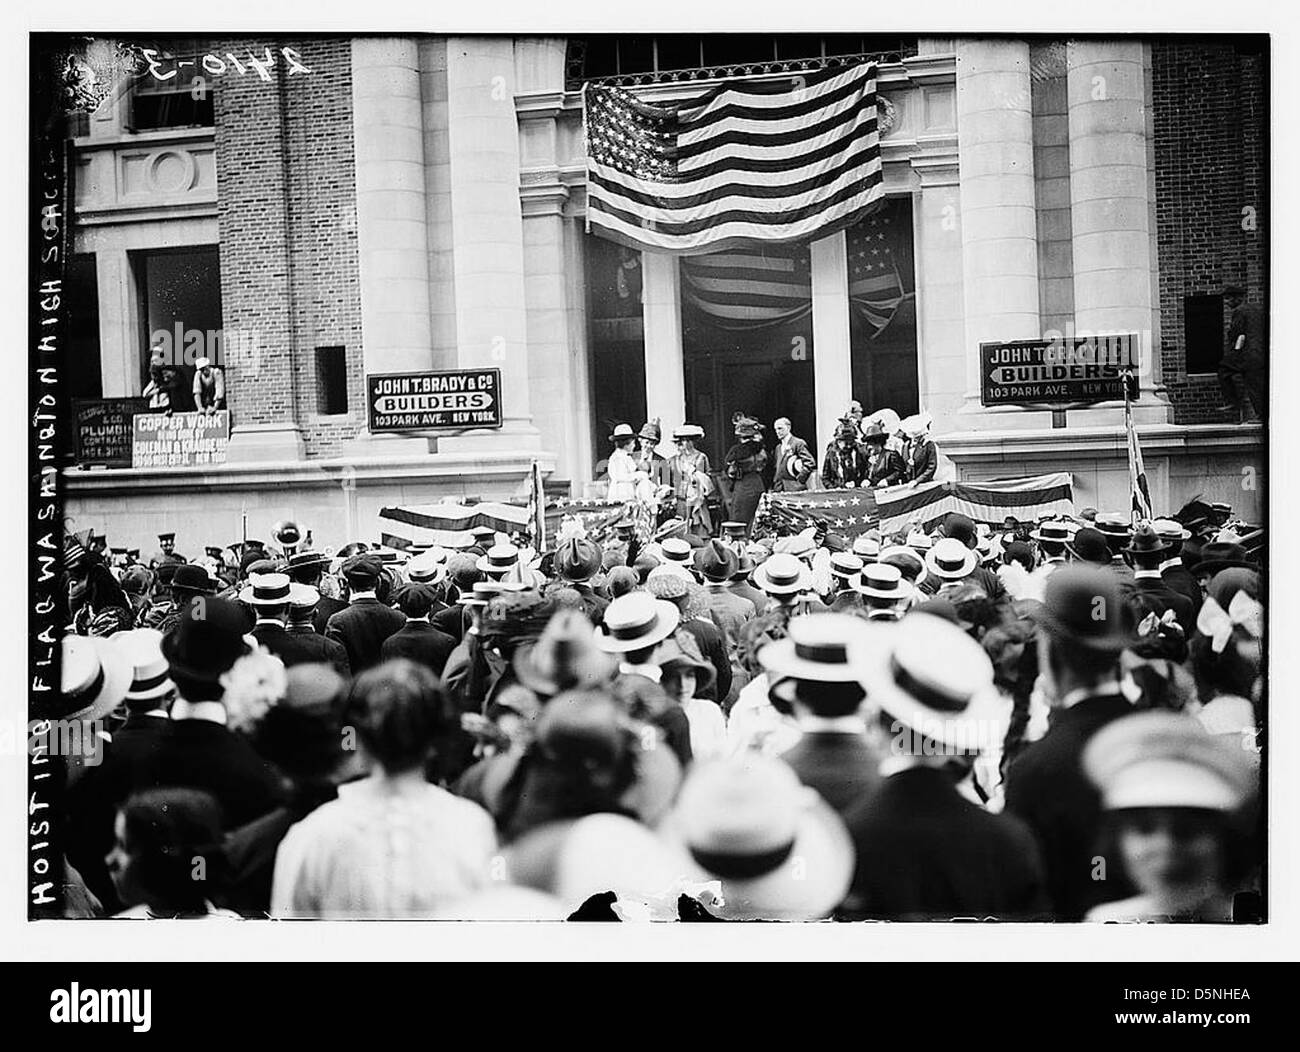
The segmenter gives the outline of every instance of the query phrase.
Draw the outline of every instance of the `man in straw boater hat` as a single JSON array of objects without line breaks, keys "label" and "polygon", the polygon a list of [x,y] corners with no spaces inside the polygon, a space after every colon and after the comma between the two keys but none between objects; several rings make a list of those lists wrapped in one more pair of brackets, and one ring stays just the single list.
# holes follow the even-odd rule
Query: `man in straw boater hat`
[{"label": "man in straw boater hat", "polygon": [[1194,629],[1196,617],[1190,600],[1173,589],[1163,580],[1159,567],[1166,559],[1169,547],[1149,523],[1143,522],[1137,527],[1125,552],[1132,561],[1134,581],[1126,597],[1134,610],[1134,623],[1139,623],[1147,613],[1154,613],[1158,619],[1171,609],[1185,636],[1190,637]]},{"label": "man in straw boater hat", "polygon": [[908,604],[915,594],[913,588],[895,565],[876,563],[865,566],[854,580],[854,588],[861,597],[862,614],[867,620],[893,622],[901,618]]},{"label": "man in straw boater hat", "polygon": [[995,688],[993,666],[982,648],[956,626],[927,614],[913,613],[881,635],[849,642],[850,662],[864,667],[863,686],[877,712],[877,730],[887,743],[886,776],[876,793],[860,798],[843,816],[857,847],[855,878],[843,912],[849,916],[896,920],[948,920],[963,916],[1027,919],[1045,913],[1047,904],[1038,849],[1030,829],[1020,820],[984,810],[957,791],[953,768],[968,769],[981,752],[1001,745],[1011,708]]},{"label": "man in straw boater hat", "polygon": [[1123,551],[1128,545],[1132,533],[1130,517],[1121,513],[1099,513],[1095,520],[1095,527],[1105,537],[1111,552],[1111,567],[1123,578],[1131,582],[1133,578],[1133,572],[1124,558]]},{"label": "man in straw boater hat", "polygon": [[698,867],[698,880],[721,880],[723,896],[712,912],[726,920],[813,920],[829,916],[842,900],[851,883],[854,849],[841,820],[827,803],[805,787],[786,763],[754,753],[694,764],[682,786],[675,807],[660,829],[670,842],[683,846]]},{"label": "man in straw boater hat", "polygon": [[[287,625],[295,594],[295,587],[286,573],[254,574],[239,595],[240,602],[253,609],[256,619],[250,634],[271,653],[278,657],[287,668],[298,664],[328,662],[331,655],[337,658],[343,649],[341,645],[318,635],[290,632]],[[298,602],[310,606],[308,586],[298,585]],[[345,656],[341,672],[346,673],[347,665]]]},{"label": "man in straw boater hat", "polygon": [[451,654],[458,644],[455,638],[431,624],[430,615],[445,593],[446,568],[436,562],[427,567],[419,567],[416,576],[399,588],[396,599],[398,608],[406,617],[406,624],[382,642],[379,655],[382,661],[404,658],[428,668],[440,677]]},{"label": "man in straw boater hat", "polygon": [[318,594],[318,601],[314,610],[312,622],[316,632],[323,636],[330,617],[334,614],[347,608],[347,603],[341,599],[320,594],[322,576],[332,561],[332,556],[322,552],[308,550],[297,552],[288,559],[287,572],[292,582],[312,587]]},{"label": "man in straw boater hat", "polygon": [[1058,520],[1047,520],[1040,523],[1037,529],[1029,535],[1036,544],[1040,555],[1040,565],[1033,571],[1045,587],[1046,578],[1056,570],[1067,564],[1065,547],[1077,530],[1071,530],[1068,523]]},{"label": "man in straw boater hat", "polygon": [[926,578],[919,591],[929,595],[938,594],[971,578],[978,569],[978,554],[955,538],[944,537],[937,540],[925,555]]},{"label": "man in straw boater hat", "polygon": [[1158,519],[1152,522],[1152,527],[1167,547],[1164,559],[1158,568],[1162,579],[1171,589],[1187,598],[1192,603],[1193,617],[1199,612],[1203,597],[1194,575],[1188,569],[1181,558],[1183,543],[1191,539],[1191,532],[1179,522],[1171,519]]},{"label": "man in straw boater hat", "polygon": [[684,766],[691,760],[689,722],[683,710],[671,702],[660,686],[662,672],[655,660],[656,651],[663,642],[671,637],[680,624],[681,615],[676,603],[656,598],[648,592],[632,592],[611,602],[600,625],[594,631],[597,647],[618,658],[618,671],[610,686],[610,692],[633,715],[657,726],[664,732],[666,744]]},{"label": "man in straw boater hat", "polygon": [[867,696],[860,682],[867,670],[869,645],[884,639],[883,629],[866,624],[861,618],[832,613],[811,615],[791,621],[788,637],[765,645],[758,655],[770,681],[769,694],[791,710],[803,736],[780,758],[791,766],[802,783],[814,789],[841,815],[852,805],[875,790],[880,780],[879,769],[883,756],[870,741],[862,709]]},{"label": "man in straw boater hat", "polygon": [[[131,672],[122,699],[126,714],[125,722],[114,731],[103,764],[85,768],[85,774],[71,786],[66,807],[67,825],[65,829],[68,859],[111,915],[122,908],[105,865],[105,855],[113,847],[113,817],[126,795],[122,787],[133,783],[132,771],[159,748],[170,721],[168,711],[177,692],[161,649],[162,633],[143,627],[112,636],[112,647]],[[108,697],[117,697],[115,689]]]},{"label": "man in straw boater hat", "polygon": [[406,616],[379,601],[375,592],[384,568],[381,559],[372,553],[362,553],[353,556],[344,563],[342,573],[349,590],[349,606],[331,617],[326,628],[326,637],[341,643],[346,651],[351,672],[356,675],[377,665],[380,660],[380,650],[384,641],[404,625]]},{"label": "man in straw boater hat", "polygon": [[864,612],[861,597],[854,585],[864,566],[862,558],[850,552],[836,552],[831,556],[830,569],[832,580],[832,594],[828,597],[830,612],[854,613]]},{"label": "man in straw boater hat", "polygon": [[288,634],[296,639],[303,652],[318,655],[308,659],[313,663],[322,663],[330,665],[343,677],[350,676],[347,653],[341,643],[320,634],[315,627],[315,615],[321,596],[315,587],[291,581],[290,594],[289,617],[286,629]]},{"label": "man in straw boater hat", "polygon": [[1123,598],[1122,581],[1112,570],[1075,563],[1055,572],[1047,583],[1043,602],[1027,613],[1037,623],[1040,678],[1052,711],[1048,732],[1011,763],[1006,776],[1006,810],[1029,823],[1040,843],[1053,911],[1059,919],[1078,920],[1095,904],[1124,896],[1128,889],[1112,874],[1096,879],[1095,852],[1099,813],[1099,795],[1082,773],[1079,759],[1090,737],[1106,724],[1134,711],[1121,689],[1120,653],[1134,641],[1130,611]]}]

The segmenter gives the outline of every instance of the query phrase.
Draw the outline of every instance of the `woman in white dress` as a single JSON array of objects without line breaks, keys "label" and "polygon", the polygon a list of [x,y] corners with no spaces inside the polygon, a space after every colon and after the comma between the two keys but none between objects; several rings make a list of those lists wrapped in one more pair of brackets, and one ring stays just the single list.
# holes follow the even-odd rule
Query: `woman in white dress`
[{"label": "woman in white dress", "polygon": [[618,424],[610,438],[616,447],[608,460],[608,476],[609,480],[608,499],[614,501],[646,500],[653,497],[653,486],[646,472],[640,468],[634,454],[638,439],[629,424]]}]

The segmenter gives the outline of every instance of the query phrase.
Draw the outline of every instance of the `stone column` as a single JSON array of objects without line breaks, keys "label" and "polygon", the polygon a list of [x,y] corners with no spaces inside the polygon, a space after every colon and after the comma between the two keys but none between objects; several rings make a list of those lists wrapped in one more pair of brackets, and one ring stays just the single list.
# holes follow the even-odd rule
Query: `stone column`
[{"label": "stone column", "polygon": [[[356,165],[357,236],[364,365],[365,374],[426,371],[434,367],[431,322],[421,70],[418,43],[414,38],[356,38],[351,43],[354,138]],[[428,452],[430,439],[409,435],[370,434],[362,430],[353,444],[353,452],[370,455]]]},{"label": "stone column", "polygon": [[520,155],[515,103],[515,69],[511,37],[449,37],[447,43],[448,160],[458,356],[460,367],[495,367],[501,370],[505,427],[499,432],[481,429],[439,441],[439,451],[540,449],[540,439],[531,417],[523,232],[520,197]]},{"label": "stone column", "polygon": [[[678,256],[668,253],[647,251],[642,253],[643,284],[642,289],[647,420],[659,417],[665,436],[685,420],[685,394],[680,291],[680,261]],[[632,422],[634,429],[644,422]]]},{"label": "stone column", "polygon": [[1169,406],[1155,397],[1153,387],[1160,382],[1156,341],[1159,304],[1152,292],[1151,188],[1146,97],[1145,45],[1138,41],[1070,41],[1067,52],[1067,78],[1075,318],[1077,334],[1135,332],[1142,335],[1142,359],[1140,363],[1141,402],[1137,410],[1139,423],[1167,422]]},{"label": "stone column", "polygon": [[833,439],[838,418],[845,413],[852,398],[852,374],[846,233],[840,232],[810,243],[814,375],[816,423],[816,455],[825,450]]},{"label": "stone column", "polygon": [[411,38],[359,38],[352,40],[353,106],[356,164],[357,232],[365,369],[367,373],[428,370],[432,367],[421,88],[417,42]]},{"label": "stone column", "polygon": [[100,359],[102,389],[104,397],[120,397],[138,395],[141,391],[141,353],[142,343],[139,330],[138,295],[134,273],[126,249],[111,247],[95,252],[96,274],[99,315]]},{"label": "stone column", "polygon": [[1040,337],[1029,51],[1027,42],[1002,39],[961,39],[957,43],[956,89],[965,327],[966,392],[962,414],[998,414],[996,426],[1037,427],[1050,425],[1050,413],[1015,409],[987,411],[980,403],[979,343]]}]

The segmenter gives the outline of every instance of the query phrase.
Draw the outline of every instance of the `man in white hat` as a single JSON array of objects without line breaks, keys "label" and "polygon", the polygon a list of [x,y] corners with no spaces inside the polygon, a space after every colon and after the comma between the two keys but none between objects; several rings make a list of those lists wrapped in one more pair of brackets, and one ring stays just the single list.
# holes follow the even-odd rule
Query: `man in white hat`
[{"label": "man in white hat", "polygon": [[841,815],[877,788],[882,755],[869,739],[863,711],[867,696],[860,681],[868,670],[872,644],[882,644],[884,631],[858,617],[833,613],[806,616],[791,621],[787,638],[770,643],[759,652],[759,659],[768,674],[770,695],[789,708],[803,735],[782,757],[806,785],[814,789]]},{"label": "man in white hat", "polygon": [[870,621],[896,621],[901,618],[914,593],[912,585],[904,579],[899,568],[893,565],[884,563],[867,564],[854,580],[854,588],[862,598],[861,607],[863,615]]},{"label": "man in white hat", "polygon": [[1047,904],[1038,850],[1029,827],[1017,819],[990,813],[963,797],[957,789],[951,767],[969,767],[982,750],[1000,744],[1011,712],[995,687],[993,666],[981,647],[956,626],[932,615],[913,613],[892,629],[883,648],[877,640],[862,638],[849,657],[870,667],[862,679],[870,700],[878,707],[877,728],[888,745],[880,789],[848,810],[844,818],[857,847],[857,867],[843,915],[894,920],[951,920],[958,917],[1028,919],[1044,915]]},{"label": "man in white hat", "polygon": [[213,365],[208,357],[200,357],[195,362],[195,371],[192,390],[196,409],[200,412],[211,413],[226,407],[226,400],[223,370]]},{"label": "man in white hat", "polygon": [[861,596],[854,587],[854,583],[864,566],[862,559],[851,552],[837,552],[832,554],[830,564],[833,591],[828,597],[828,604],[831,612],[856,613],[863,610]]}]

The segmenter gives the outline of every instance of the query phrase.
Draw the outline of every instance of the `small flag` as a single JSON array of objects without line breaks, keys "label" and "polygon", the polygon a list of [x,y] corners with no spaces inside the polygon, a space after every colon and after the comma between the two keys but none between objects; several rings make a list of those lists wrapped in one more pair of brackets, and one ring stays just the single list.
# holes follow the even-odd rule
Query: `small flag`
[{"label": "small flag", "polygon": [[1127,441],[1128,461],[1132,495],[1132,521],[1149,520],[1153,517],[1151,502],[1142,456],[1139,439],[1133,422],[1131,410],[1131,390],[1134,385],[1134,377],[1130,369],[1124,372],[1125,414]]}]

